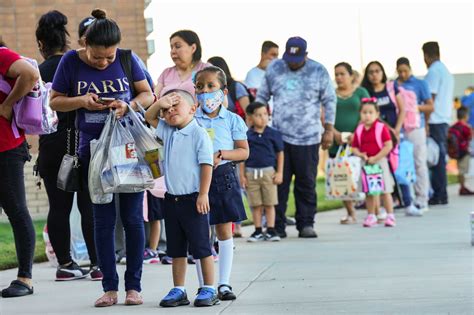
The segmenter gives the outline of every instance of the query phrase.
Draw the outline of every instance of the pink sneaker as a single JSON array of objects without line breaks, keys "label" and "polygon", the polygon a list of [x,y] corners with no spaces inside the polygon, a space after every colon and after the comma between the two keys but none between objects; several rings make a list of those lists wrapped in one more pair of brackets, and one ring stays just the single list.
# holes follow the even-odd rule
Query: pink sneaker
[{"label": "pink sneaker", "polygon": [[385,226],[388,227],[394,227],[396,226],[396,222],[395,218],[393,214],[389,214],[386,219],[385,222]]},{"label": "pink sneaker", "polygon": [[368,215],[364,221],[363,226],[366,227],[372,227],[376,225],[377,225],[377,219],[375,215],[371,214],[372,215]]}]

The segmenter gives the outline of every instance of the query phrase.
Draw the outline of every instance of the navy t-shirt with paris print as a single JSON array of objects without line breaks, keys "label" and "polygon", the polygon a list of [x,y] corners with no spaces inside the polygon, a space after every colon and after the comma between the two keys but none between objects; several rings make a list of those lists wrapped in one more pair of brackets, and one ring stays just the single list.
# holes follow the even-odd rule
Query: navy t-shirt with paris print
[{"label": "navy t-shirt with paris print", "polygon": [[[115,60],[105,70],[100,70],[90,66],[81,60],[76,50],[72,50],[66,53],[62,58],[54,77],[52,88],[57,92],[66,94],[71,97],[84,95],[88,93],[94,93],[101,97],[108,97],[118,99],[128,103],[131,98],[131,93],[128,80],[124,71],[121,65],[119,55],[122,50],[118,49]],[[91,140],[99,138],[109,111],[108,109],[103,111],[90,111],[83,108],[77,109],[76,122],[76,127],[80,131],[79,154],[82,157],[89,157],[90,153],[89,144]],[[132,64],[132,77],[135,82],[145,80],[145,76],[143,72],[135,58],[131,58]]]},{"label": "navy t-shirt with paris print", "polygon": [[[380,92],[369,91],[370,95],[377,98],[377,104],[379,108],[380,112],[380,118],[389,124],[393,129],[396,125],[397,121],[397,109],[395,104],[390,97],[386,87]],[[398,94],[398,89],[399,88],[395,87],[395,94]]]}]

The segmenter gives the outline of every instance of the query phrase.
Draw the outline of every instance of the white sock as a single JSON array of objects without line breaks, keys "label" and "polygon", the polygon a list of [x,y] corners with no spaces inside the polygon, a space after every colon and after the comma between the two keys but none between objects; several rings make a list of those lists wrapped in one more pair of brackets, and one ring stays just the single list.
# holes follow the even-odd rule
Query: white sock
[{"label": "white sock", "polygon": [[195,262],[197,274],[197,276],[199,284],[199,288],[203,287],[204,285],[204,281],[203,276],[201,263],[200,259],[196,259]]},{"label": "white sock", "polygon": [[175,286],[174,288],[181,290],[182,292],[186,292],[185,287],[183,286]]},{"label": "white sock", "polygon": [[222,241],[220,240],[218,241],[219,245],[219,285],[223,284],[228,285],[230,284],[230,276],[232,268],[233,260],[233,238]]}]

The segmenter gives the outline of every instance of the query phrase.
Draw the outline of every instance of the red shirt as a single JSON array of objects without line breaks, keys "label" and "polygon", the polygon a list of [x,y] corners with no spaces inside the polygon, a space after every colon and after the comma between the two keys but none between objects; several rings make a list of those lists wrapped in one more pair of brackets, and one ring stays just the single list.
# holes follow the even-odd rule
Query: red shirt
[{"label": "red shirt", "polygon": [[[380,152],[382,148],[378,144],[376,139],[375,130],[375,122],[368,131],[364,126],[361,134],[361,139],[360,144],[357,135],[354,135],[352,145],[352,147],[357,148],[362,153],[366,153],[369,158],[376,155]],[[384,143],[391,140],[390,133],[388,129],[384,124],[382,131],[382,136],[381,134],[382,142]]]},{"label": "red shirt", "polygon": [[[4,117],[0,117],[0,152],[8,151],[17,147],[25,141],[25,138],[23,130],[19,130],[20,132],[20,136],[17,140],[13,134],[11,126],[11,122],[7,121]],[[13,89],[16,79],[6,78],[6,74],[13,63],[21,58],[21,56],[9,49],[4,47],[0,47],[0,73],[10,85]],[[6,99],[7,95],[1,92],[0,93],[0,105]]]}]

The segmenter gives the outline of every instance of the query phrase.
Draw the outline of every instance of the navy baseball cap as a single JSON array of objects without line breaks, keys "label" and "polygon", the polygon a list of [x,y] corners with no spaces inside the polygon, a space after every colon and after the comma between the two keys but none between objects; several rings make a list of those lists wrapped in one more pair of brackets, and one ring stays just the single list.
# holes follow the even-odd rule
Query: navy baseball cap
[{"label": "navy baseball cap", "polygon": [[299,37],[293,37],[289,38],[286,44],[286,49],[284,54],[283,55],[283,60],[290,63],[299,63],[304,61],[306,56],[307,43],[303,38]]}]

